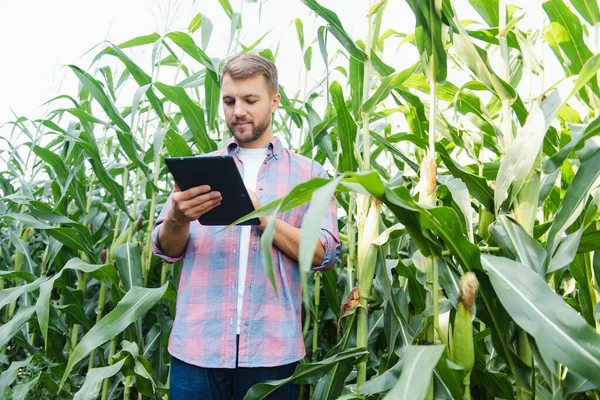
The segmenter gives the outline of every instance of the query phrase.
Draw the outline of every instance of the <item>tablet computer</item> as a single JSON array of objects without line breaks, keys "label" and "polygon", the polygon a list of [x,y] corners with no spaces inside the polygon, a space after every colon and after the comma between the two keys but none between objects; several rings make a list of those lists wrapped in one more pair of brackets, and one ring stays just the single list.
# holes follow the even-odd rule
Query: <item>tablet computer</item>
[{"label": "tablet computer", "polygon": [[[228,155],[204,155],[200,156],[178,157],[165,157],[165,162],[175,181],[182,191],[198,186],[209,185],[212,191],[219,191],[222,196],[221,204],[199,217],[198,221],[203,225],[211,225],[224,226],[229,225],[242,217],[255,210],[248,192],[232,156]],[[260,225],[259,218],[253,218],[238,225]]]}]

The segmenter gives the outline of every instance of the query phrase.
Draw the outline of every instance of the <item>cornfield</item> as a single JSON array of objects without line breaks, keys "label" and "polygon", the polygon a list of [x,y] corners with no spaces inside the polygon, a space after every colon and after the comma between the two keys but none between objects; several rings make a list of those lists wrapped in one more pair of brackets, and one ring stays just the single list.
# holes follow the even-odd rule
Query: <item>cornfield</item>
[{"label": "cornfield", "polygon": [[[292,150],[324,164],[331,179],[317,178],[299,185],[287,195],[245,217],[277,214],[314,199],[303,221],[301,249],[315,242],[324,213],[322,198],[337,197],[341,250],[335,269],[310,273],[311,252],[301,252],[299,265],[303,279],[303,328],[307,355],[290,378],[255,385],[244,399],[262,399],[289,381],[301,386],[302,399],[600,399],[600,85],[600,8],[595,0],[549,0],[522,7],[517,0],[461,0],[480,17],[477,21],[462,19],[451,0],[399,0],[414,16],[415,26],[384,26],[387,0],[368,1],[365,38],[351,37],[336,13],[322,0],[300,0],[314,16],[314,33],[299,18],[289,27],[297,32],[297,47],[303,63],[303,89],[293,94],[280,88],[282,103],[273,120],[273,129]],[[18,118],[5,124],[11,131],[0,154],[0,399],[167,398],[170,358],[166,348],[174,315],[181,263],[167,264],[152,254],[151,230],[174,185],[163,158],[203,154],[223,147],[230,137],[220,111],[219,72],[229,55],[253,51],[277,63],[278,48],[262,48],[266,22],[255,43],[241,43],[243,13],[225,0],[218,0],[231,22],[230,46],[220,54],[206,54],[213,26],[208,14],[191,16],[188,30],[152,33],[118,44],[104,43],[90,68],[68,65],[80,88],[50,100],[53,109],[42,119]],[[152,48],[152,65],[142,67],[133,56],[135,48]],[[392,42],[408,66],[402,69],[385,60]],[[563,68],[556,82],[544,81],[549,60]],[[312,87],[311,69],[319,62],[327,70]],[[525,24],[529,11],[541,14],[542,25]],[[272,237],[262,235],[264,259],[269,260]],[[246,7],[268,7],[268,2],[254,1]],[[273,276],[272,263],[264,262],[267,275]]]}]

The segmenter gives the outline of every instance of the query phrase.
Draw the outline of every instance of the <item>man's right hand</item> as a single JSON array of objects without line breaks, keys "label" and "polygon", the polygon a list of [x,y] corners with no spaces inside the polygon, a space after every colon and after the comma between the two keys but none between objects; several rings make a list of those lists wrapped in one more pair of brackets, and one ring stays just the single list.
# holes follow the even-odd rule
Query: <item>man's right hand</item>
[{"label": "man's right hand", "polygon": [[207,185],[196,187],[183,191],[176,185],[172,198],[172,206],[170,210],[168,218],[173,222],[180,224],[184,224],[198,219],[199,217],[221,204],[222,198],[220,192],[214,191]]}]

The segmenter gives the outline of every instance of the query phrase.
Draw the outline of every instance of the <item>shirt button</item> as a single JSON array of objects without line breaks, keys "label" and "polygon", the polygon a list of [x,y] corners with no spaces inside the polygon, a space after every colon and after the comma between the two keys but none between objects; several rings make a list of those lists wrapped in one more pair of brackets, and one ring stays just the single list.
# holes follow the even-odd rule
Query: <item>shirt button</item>
[{"label": "shirt button", "polygon": [[245,325],[248,326],[249,324],[248,320],[247,322],[246,320]]},{"label": "shirt button", "polygon": [[260,185],[259,190],[261,190],[262,192],[263,188],[262,185],[261,187]]},{"label": "shirt button", "polygon": [[249,288],[252,288],[254,286],[251,284],[249,284]]},{"label": "shirt button", "polygon": [[254,245],[253,248],[254,251],[258,250],[257,249],[257,245]]},{"label": "shirt button", "polygon": [[267,162],[268,161],[264,161],[263,165],[264,163],[266,166]]}]

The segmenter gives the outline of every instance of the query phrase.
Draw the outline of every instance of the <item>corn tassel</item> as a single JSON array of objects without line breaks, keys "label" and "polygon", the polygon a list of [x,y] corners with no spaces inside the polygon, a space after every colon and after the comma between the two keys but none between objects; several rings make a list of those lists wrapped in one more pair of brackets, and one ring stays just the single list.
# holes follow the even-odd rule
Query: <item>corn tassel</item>
[{"label": "corn tassel", "polygon": [[463,383],[465,387],[465,398],[471,399],[470,392],[470,375],[475,362],[472,323],[472,308],[478,289],[479,284],[474,273],[468,272],[461,278],[460,285],[460,297],[454,322],[454,327],[452,345],[452,353],[453,361],[465,370],[465,375]]}]

